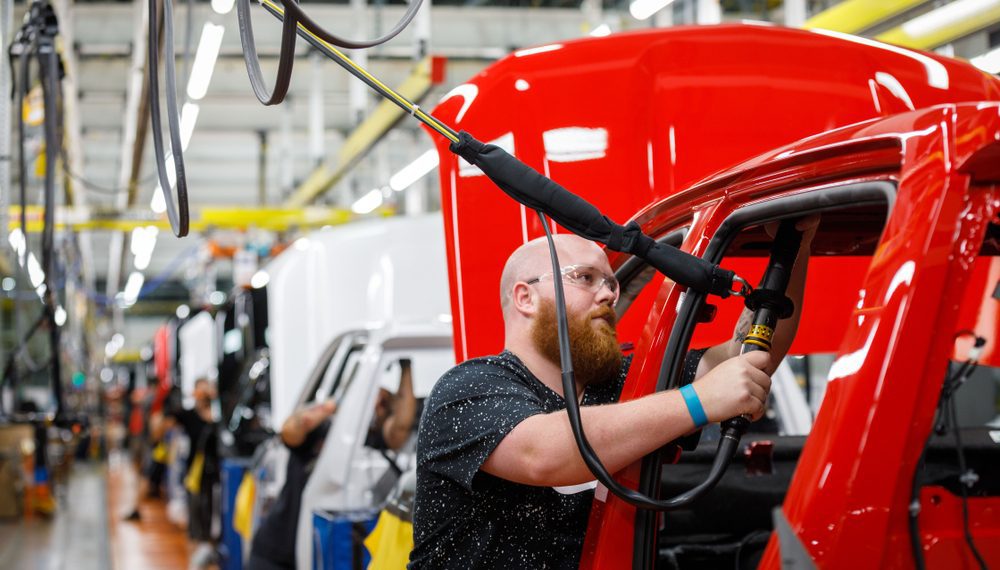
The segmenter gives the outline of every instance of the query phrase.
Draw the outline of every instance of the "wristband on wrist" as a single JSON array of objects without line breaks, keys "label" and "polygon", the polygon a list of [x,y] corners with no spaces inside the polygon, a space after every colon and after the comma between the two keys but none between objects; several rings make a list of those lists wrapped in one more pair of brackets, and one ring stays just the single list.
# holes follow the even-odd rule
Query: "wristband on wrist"
[{"label": "wristband on wrist", "polygon": [[691,417],[694,422],[696,428],[701,428],[709,423],[708,419],[698,396],[692,385],[688,384],[680,388],[680,392],[683,397],[688,410]]}]

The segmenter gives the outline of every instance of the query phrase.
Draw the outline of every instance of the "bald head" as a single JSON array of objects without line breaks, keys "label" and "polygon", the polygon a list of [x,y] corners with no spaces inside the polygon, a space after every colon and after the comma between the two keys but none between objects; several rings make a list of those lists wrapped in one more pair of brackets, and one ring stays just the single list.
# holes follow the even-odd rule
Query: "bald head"
[{"label": "bald head", "polygon": [[[502,273],[500,287],[501,304],[505,317],[511,305],[511,294],[516,283],[534,278],[553,271],[546,237],[543,236],[530,241],[517,248],[507,260]],[[586,264],[600,267],[607,265],[607,258],[604,252],[596,243],[572,234],[557,234],[553,236],[561,267],[572,264]]]}]

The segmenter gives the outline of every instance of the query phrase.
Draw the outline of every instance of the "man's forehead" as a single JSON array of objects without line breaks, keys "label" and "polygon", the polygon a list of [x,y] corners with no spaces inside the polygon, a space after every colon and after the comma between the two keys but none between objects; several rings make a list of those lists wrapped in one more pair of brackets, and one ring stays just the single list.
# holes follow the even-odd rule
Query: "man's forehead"
[{"label": "man's forehead", "polygon": [[[609,267],[607,257],[603,249],[595,243],[575,235],[563,235],[554,236],[560,264],[564,266],[573,264],[588,265],[605,268]],[[532,244],[531,253],[531,264],[536,270],[551,265],[548,245],[546,239],[542,238]]]}]

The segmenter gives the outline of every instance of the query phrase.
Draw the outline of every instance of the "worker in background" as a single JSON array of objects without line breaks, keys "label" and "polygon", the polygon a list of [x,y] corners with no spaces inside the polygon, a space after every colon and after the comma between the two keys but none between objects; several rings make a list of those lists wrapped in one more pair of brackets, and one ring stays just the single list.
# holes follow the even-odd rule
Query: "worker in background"
[{"label": "worker in background", "polygon": [[[594,493],[594,478],[578,451],[563,401],[553,278],[563,279],[573,364],[585,434],[609,472],[614,473],[696,428],[695,413],[676,389],[621,403],[617,403],[630,361],[623,358],[615,332],[618,286],[604,251],[594,243],[573,235],[557,235],[555,242],[563,271],[553,276],[546,240],[542,237],[521,246],[508,259],[501,277],[501,303],[505,325],[505,350],[499,355],[469,360],[448,371],[437,383],[428,399],[419,431],[413,550],[408,567],[415,570],[447,568],[577,568]],[[738,355],[750,320],[744,312],[732,341],[703,351],[692,351],[684,364],[705,415],[712,423],[745,414],[757,421],[764,413],[772,374],[789,348],[797,325],[810,243],[819,221],[815,216],[797,223],[803,234],[801,251],[787,293],[795,305],[795,314],[778,326],[771,354],[760,352]]]},{"label": "worker in background", "polygon": [[219,481],[217,437],[214,428],[213,402],[217,396],[215,383],[203,378],[196,381],[193,392],[194,404],[193,409],[186,409],[181,405],[180,398],[175,397],[165,406],[162,424],[153,436],[157,441],[162,439],[163,432],[177,426],[183,429],[190,442],[190,449],[185,462],[184,484],[187,492],[188,512],[188,536],[194,547],[190,563],[190,568],[204,568],[216,562],[215,544],[216,540],[212,533],[212,519],[217,510],[214,499],[214,490]]},{"label": "worker in background", "polygon": [[[302,494],[330,427],[330,422],[326,421],[336,410],[336,404],[330,400],[297,411],[284,422],[281,432],[281,440],[290,451],[285,483],[274,505],[253,537],[248,570],[294,569],[296,565],[295,552],[297,522],[300,514]],[[400,364],[400,383],[395,395],[387,391],[377,395],[372,425],[365,444],[379,449],[397,451],[409,440],[418,416],[418,402],[414,396],[410,360],[401,359]],[[390,489],[398,474],[387,485],[385,495]],[[394,460],[389,456],[390,469],[395,466]]]}]

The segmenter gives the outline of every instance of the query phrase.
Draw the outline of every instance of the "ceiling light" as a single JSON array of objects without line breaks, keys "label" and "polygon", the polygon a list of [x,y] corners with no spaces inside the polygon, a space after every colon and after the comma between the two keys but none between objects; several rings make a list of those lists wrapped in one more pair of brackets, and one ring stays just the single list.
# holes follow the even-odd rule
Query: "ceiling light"
[{"label": "ceiling light", "polygon": [[45,273],[34,254],[29,252],[28,257],[27,268],[30,281],[33,287],[38,287],[45,281]]},{"label": "ceiling light", "polygon": [[2,281],[2,287],[4,291],[9,291],[13,290],[16,286],[16,282],[13,278],[9,277],[4,277]]},{"label": "ceiling light", "polygon": [[383,197],[381,189],[374,189],[357,200],[352,206],[352,211],[359,214],[366,214],[372,212],[383,203]]},{"label": "ceiling light", "polygon": [[427,174],[439,165],[439,156],[435,149],[431,149],[422,154],[415,160],[392,176],[389,181],[390,188],[395,191],[402,191]]},{"label": "ceiling light", "polygon": [[225,30],[224,26],[206,22],[203,29],[192,67],[187,88],[187,96],[194,100],[199,100],[204,97],[207,91],[220,49]]},{"label": "ceiling light", "polygon": [[164,195],[160,186],[157,186],[153,194],[150,205],[153,212],[157,214],[163,214],[166,210],[166,205]]},{"label": "ceiling light", "polygon": [[134,258],[133,264],[136,269],[141,271],[146,269],[150,263],[152,254],[155,248],[158,229],[154,226],[146,226],[133,229],[130,248]]},{"label": "ceiling light", "polygon": [[265,287],[269,282],[270,277],[268,273],[264,270],[259,270],[251,277],[250,283],[253,288],[259,289]]},{"label": "ceiling light", "polygon": [[974,66],[988,73],[995,74],[1000,73],[1000,46],[988,52],[973,58],[970,61]]},{"label": "ceiling light", "polygon": [[217,290],[212,292],[209,296],[209,302],[214,305],[220,305],[224,303],[226,299],[226,293]]},{"label": "ceiling light", "polygon": [[182,151],[186,151],[189,145],[198,116],[200,107],[197,103],[188,102],[184,104],[181,114],[180,123],[180,130]]},{"label": "ceiling light", "polygon": [[190,314],[190,308],[187,304],[182,304],[177,307],[175,313],[178,319],[186,319]]},{"label": "ceiling light", "polygon": [[57,306],[54,315],[54,321],[57,326],[63,326],[67,319],[67,313],[62,306]]},{"label": "ceiling light", "polygon": [[637,20],[646,20],[657,12],[671,4],[674,0],[634,0],[629,7],[630,14]]},{"label": "ceiling light", "polygon": [[144,276],[140,271],[135,271],[130,274],[123,291],[123,303],[127,306],[131,306],[137,301],[144,282]]},{"label": "ceiling light", "polygon": [[211,0],[211,8],[217,13],[221,15],[226,15],[233,9],[235,0]]}]

